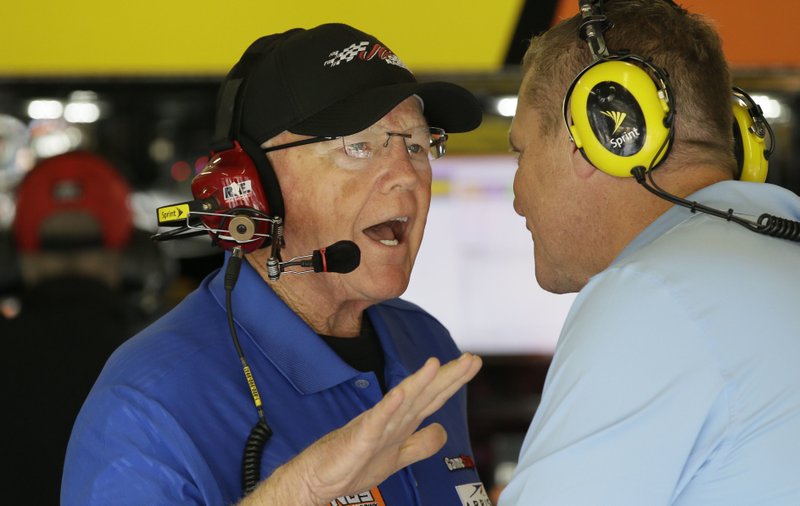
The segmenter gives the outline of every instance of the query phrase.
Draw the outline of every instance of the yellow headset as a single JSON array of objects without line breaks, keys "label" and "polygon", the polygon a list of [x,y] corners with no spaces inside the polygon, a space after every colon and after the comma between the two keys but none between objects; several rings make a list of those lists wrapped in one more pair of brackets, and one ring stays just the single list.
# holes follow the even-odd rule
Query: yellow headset
[{"label": "yellow headset", "polygon": [[733,87],[733,113],[734,117],[733,130],[735,145],[735,151],[738,167],[739,179],[743,181],[764,182],[767,176],[769,158],[774,150],[774,137],[771,127],[764,117],[761,107],[741,88]]},{"label": "yellow headset", "polygon": [[630,177],[632,168],[642,166],[649,170],[658,164],[668,152],[673,134],[673,109],[670,90],[664,73],[639,57],[630,56],[608,57],[589,66],[577,76],[565,97],[564,113],[571,138],[586,159],[597,168],[614,176]]},{"label": "yellow headset", "polygon": [[577,75],[565,95],[562,107],[564,119],[571,139],[587,161],[599,169],[613,176],[630,177],[632,168],[642,166],[648,171],[659,164],[668,153],[673,135],[674,99],[666,72],[639,56],[625,53],[609,54],[602,33],[612,26],[593,0],[580,0],[579,4],[582,21],[580,28],[581,38],[587,41],[595,61]]},{"label": "yellow headset", "polygon": [[[602,12],[597,0],[579,0],[581,19],[580,35],[589,45],[594,61],[577,75],[566,92],[562,106],[563,117],[571,139],[586,160],[601,171],[617,177],[630,177],[635,166],[650,171],[664,160],[669,151],[674,133],[675,98],[666,72],[640,56],[622,52],[609,53],[602,34],[613,25]],[[734,134],[742,180],[763,182],[766,178],[768,159],[774,147],[772,132],[760,109],[744,91],[734,87],[733,99]],[[769,147],[764,147],[767,133],[769,137]]]}]

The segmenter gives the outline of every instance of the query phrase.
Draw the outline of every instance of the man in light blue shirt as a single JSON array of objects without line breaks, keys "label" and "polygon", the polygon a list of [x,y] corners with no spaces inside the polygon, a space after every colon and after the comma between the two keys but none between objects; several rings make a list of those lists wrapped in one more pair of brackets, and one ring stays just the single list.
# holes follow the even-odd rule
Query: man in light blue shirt
[{"label": "man in light blue shirt", "polygon": [[[800,245],[789,241],[765,237],[712,217],[675,207],[663,214],[631,242],[607,269],[592,277],[576,299],[563,329],[539,407],[523,447],[517,471],[500,504],[627,504],[797,504],[800,492],[797,476],[800,469],[800,370],[797,366],[800,349],[797,287],[800,280]],[[794,194],[774,186],[729,181],[714,184],[690,196],[693,200],[754,215],[766,211],[800,218],[800,203]]]},{"label": "man in light blue shirt", "polygon": [[[730,80],[717,35],[705,22],[667,1],[610,1],[603,12],[592,2],[580,1],[582,13],[533,40],[525,59],[525,75],[509,139],[520,160],[515,182],[515,208],[533,235],[537,280],[543,288],[558,293],[579,292],[562,331],[540,403],[522,449],[517,470],[501,498],[500,505],[663,505],[800,504],[800,295],[800,223],[800,197],[784,189],[767,184],[732,180],[763,181],[764,174],[739,176],[733,148]],[[765,166],[766,131],[764,137],[745,133],[744,143],[760,143],[760,149],[744,150],[743,165]],[[771,224],[783,224],[785,238],[769,237]],[[763,126],[754,107],[754,133]],[[764,213],[793,220],[785,223]]]}]

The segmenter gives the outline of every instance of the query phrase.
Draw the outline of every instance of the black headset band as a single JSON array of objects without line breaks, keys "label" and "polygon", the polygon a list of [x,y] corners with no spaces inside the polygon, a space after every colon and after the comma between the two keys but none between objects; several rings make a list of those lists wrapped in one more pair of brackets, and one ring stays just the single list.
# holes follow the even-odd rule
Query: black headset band
[{"label": "black headset band", "polygon": [[249,48],[226,77],[222,85],[218,96],[217,113],[212,151],[219,152],[232,148],[237,141],[255,166],[272,216],[284,217],[285,210],[279,183],[273,167],[261,149],[257,141],[248,136],[241,130],[244,98],[250,73],[256,60],[259,56],[262,45],[266,44],[266,39],[260,39]]},{"label": "black headset band", "polygon": [[228,139],[235,139],[238,135],[238,126],[234,120],[236,113],[237,97],[239,90],[243,83],[244,79],[240,77],[238,78],[226,78],[219,93],[217,112],[214,135],[214,142],[215,144],[221,140]]}]

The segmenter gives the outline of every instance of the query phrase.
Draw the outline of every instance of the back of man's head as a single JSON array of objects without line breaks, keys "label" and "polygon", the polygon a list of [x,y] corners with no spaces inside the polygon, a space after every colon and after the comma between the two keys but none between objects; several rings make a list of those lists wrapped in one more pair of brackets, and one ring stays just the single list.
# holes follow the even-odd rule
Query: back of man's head
[{"label": "back of man's head", "polygon": [[[675,113],[675,136],[669,158],[673,163],[683,161],[711,164],[733,172],[734,168],[732,136],[731,89],[730,77],[719,37],[710,24],[700,16],[690,13],[667,0],[611,0],[604,3],[602,10],[612,25],[603,34],[610,53],[627,52],[639,56],[667,72],[672,87]],[[580,36],[581,15],[576,15],[533,39],[524,59],[524,71],[533,75],[526,82],[527,87],[520,92],[521,98],[541,112],[543,128],[560,128],[562,100],[570,84],[578,73],[592,62],[592,55],[588,45]]]}]

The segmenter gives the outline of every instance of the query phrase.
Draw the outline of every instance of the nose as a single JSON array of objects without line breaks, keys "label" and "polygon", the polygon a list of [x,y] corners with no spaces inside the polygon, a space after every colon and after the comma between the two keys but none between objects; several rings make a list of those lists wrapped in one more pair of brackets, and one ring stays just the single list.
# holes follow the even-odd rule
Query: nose
[{"label": "nose", "polygon": [[[414,163],[409,156],[405,142],[405,139],[399,136],[393,136],[388,138],[388,143],[383,151],[383,157],[379,163],[383,164],[383,172],[380,184],[381,190],[385,193],[398,189],[403,190],[413,190],[419,185],[422,170]],[[430,171],[429,161],[425,161],[427,171]]]}]

